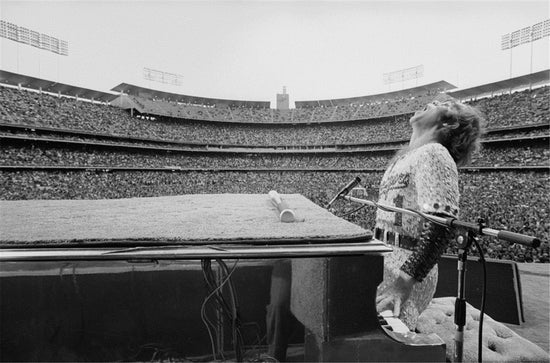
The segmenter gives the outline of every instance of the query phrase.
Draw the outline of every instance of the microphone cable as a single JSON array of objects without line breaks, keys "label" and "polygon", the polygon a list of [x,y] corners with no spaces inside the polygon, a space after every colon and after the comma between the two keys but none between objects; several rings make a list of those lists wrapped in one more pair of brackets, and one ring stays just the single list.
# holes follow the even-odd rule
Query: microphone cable
[{"label": "microphone cable", "polygon": [[[478,241],[478,238],[472,238],[477,250],[479,254],[479,258],[478,262],[482,262],[482,290],[480,312],[478,332],[478,362],[482,363],[482,353],[483,319],[485,310],[486,292],[487,279],[486,262],[483,251]],[[432,219],[431,221],[429,217],[426,213],[420,212],[416,212],[421,216],[426,219],[441,226],[447,227],[446,223],[441,223]]]},{"label": "microphone cable", "polygon": [[483,271],[482,276],[483,276],[481,301],[479,322],[478,335],[478,362],[482,363],[482,342],[483,320],[485,308],[486,292],[487,279],[486,262],[483,251],[477,239],[478,238],[473,238],[474,242],[477,249],[479,253],[479,262],[481,262]]},{"label": "microphone cable", "polygon": [[241,320],[239,314],[239,306],[236,291],[232,281],[230,278],[234,271],[238,261],[238,259],[231,271],[229,269],[227,265],[220,259],[216,260],[222,269],[223,275],[227,277],[227,282],[229,289],[231,305],[230,315],[231,323],[232,343],[237,362],[243,362],[243,339],[241,331]]},{"label": "microphone cable", "polygon": [[366,207],[366,205],[363,205],[359,207],[354,210],[345,213],[340,215],[336,215],[336,216],[341,218],[357,212]]},{"label": "microphone cable", "polygon": [[[211,267],[211,262],[208,258],[201,261],[203,274],[206,283],[209,289],[209,293],[204,300],[201,306],[201,318],[207,330],[210,340],[213,357],[216,361],[219,353],[222,360],[226,360],[223,347],[223,331],[221,340],[216,343],[213,332],[215,332],[217,328],[216,324],[209,319],[207,311],[207,305],[211,300],[214,304],[214,310],[220,312],[231,322],[231,326],[233,345],[236,349],[235,353],[240,360],[236,361],[242,361],[242,336],[240,330],[241,323],[238,311],[238,305],[235,290],[232,284],[231,277],[235,271],[239,261],[238,258],[230,269],[222,260],[216,260],[221,268],[221,281],[218,281]],[[222,293],[222,289],[226,284],[229,288],[231,305],[227,302]]]},{"label": "microphone cable", "polygon": [[[215,341],[213,331],[216,332],[216,326],[208,317],[206,309],[208,302],[212,296],[216,293],[216,289],[212,282],[216,279],[215,278],[210,267],[211,265],[209,259],[205,259],[201,261],[202,269],[205,281],[210,289],[208,296],[204,300],[201,306],[201,319],[206,327],[210,340],[213,358],[213,360],[217,360],[217,354],[220,350]],[[221,353],[223,358],[223,350]]]}]

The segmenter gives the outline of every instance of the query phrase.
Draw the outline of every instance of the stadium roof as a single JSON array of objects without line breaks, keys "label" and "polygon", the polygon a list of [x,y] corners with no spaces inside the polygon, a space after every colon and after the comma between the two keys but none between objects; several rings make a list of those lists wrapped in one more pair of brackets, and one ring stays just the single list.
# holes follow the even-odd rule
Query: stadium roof
[{"label": "stadium roof", "polygon": [[508,79],[465,89],[447,92],[448,95],[458,99],[469,99],[481,95],[499,92],[504,90],[509,91],[520,88],[538,84],[550,83],[550,70],[545,70],[534,73]]},{"label": "stadium roof", "polygon": [[395,91],[379,94],[349,98],[321,100],[303,101],[295,101],[296,108],[321,106],[333,106],[341,104],[360,103],[368,103],[387,100],[388,99],[403,98],[407,98],[420,93],[424,93],[427,91],[436,90],[440,92],[455,88],[457,87],[445,81],[436,82],[411,88]]},{"label": "stadium roof", "polygon": [[33,77],[1,70],[0,71],[0,83],[23,87],[31,89],[41,90],[45,92],[56,93],[64,95],[105,102],[109,102],[118,97],[118,95],[110,93],[79,87],[48,80]]},{"label": "stadium roof", "polygon": [[120,92],[130,95],[140,96],[142,97],[163,99],[173,101],[190,104],[207,105],[211,106],[216,105],[225,105],[233,107],[239,107],[270,108],[270,101],[251,101],[231,100],[210,98],[193,96],[160,91],[124,83],[122,83],[111,89],[111,91]]}]

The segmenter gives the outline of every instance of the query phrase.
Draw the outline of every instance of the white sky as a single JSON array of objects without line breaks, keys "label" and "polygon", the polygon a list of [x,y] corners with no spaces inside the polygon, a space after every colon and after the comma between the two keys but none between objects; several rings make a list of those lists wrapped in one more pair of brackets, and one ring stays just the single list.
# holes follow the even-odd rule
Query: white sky
[{"label": "white sky", "polygon": [[[0,19],[69,41],[69,57],[63,57],[0,37],[0,69],[107,92],[122,82],[188,95],[227,99],[273,101],[285,85],[292,101],[352,97],[380,93],[442,80],[464,88],[509,78],[512,58],[512,77],[530,72],[531,46],[527,44],[506,51],[501,51],[501,36],[550,18],[548,1],[221,1],[16,1],[0,0]],[[424,77],[416,81],[383,85],[383,73],[416,66],[424,64]],[[183,85],[179,87],[143,80],[143,67],[183,75]],[[533,72],[549,68],[549,37],[533,42]]]}]

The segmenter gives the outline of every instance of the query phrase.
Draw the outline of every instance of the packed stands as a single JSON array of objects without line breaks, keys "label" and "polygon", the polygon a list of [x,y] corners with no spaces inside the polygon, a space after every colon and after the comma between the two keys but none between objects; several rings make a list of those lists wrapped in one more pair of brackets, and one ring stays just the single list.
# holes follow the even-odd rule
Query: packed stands
[{"label": "packed stands", "polygon": [[[343,170],[384,169],[398,148],[362,151],[259,151],[244,151],[198,150],[152,147],[120,144],[116,145],[106,144],[76,143],[72,142],[64,143],[60,139],[52,146],[53,139],[35,139],[13,138],[4,137],[3,147],[0,151],[0,165],[69,166],[139,167],[152,168],[195,168],[216,170],[232,168],[245,169],[285,169],[304,170],[314,169]],[[550,159],[550,151],[547,138],[541,138],[534,141],[519,143],[512,149],[505,142],[483,147],[474,158],[471,165],[477,167],[547,166]]]},{"label": "packed stands", "polygon": [[359,167],[363,169],[383,169],[391,157],[391,153],[385,152],[381,154],[370,152],[359,155],[355,153],[351,155],[330,153],[266,153],[188,152],[178,153],[159,150],[150,151],[120,150],[90,150],[90,147],[79,150],[72,148],[21,146],[6,145],[0,151],[0,164],[19,166],[27,165],[40,166],[72,166],[97,167],[178,168],[219,170],[230,169],[253,169],[308,170],[312,169],[335,170],[351,170]]},{"label": "packed stands", "polygon": [[544,122],[548,122],[549,102],[549,88],[548,86],[530,90],[526,90],[509,94],[506,94],[490,98],[485,98],[468,103],[479,108],[487,115],[488,127],[493,128],[507,126],[531,124],[536,124]]},{"label": "packed stands", "polygon": [[[408,123],[412,111],[440,92],[424,90],[424,96],[347,100],[304,102],[297,108],[285,111],[269,109],[260,103],[232,102],[210,103],[191,98],[171,100],[130,95],[129,99],[135,107],[128,109],[50,93],[0,86],[0,181],[3,187],[1,199],[118,198],[203,193],[263,193],[274,188],[281,193],[299,193],[324,206],[342,185],[357,175],[361,177],[370,199],[376,199],[382,173],[395,151],[406,145],[410,130]],[[532,250],[489,239],[482,241],[489,257],[531,262],[549,262],[548,240],[550,233],[548,176],[550,153],[547,142],[550,134],[549,86],[504,93],[469,101],[487,114],[489,132],[484,136],[483,146],[470,167],[460,170],[461,219],[475,221],[481,215],[491,227],[537,236],[546,241],[539,249]],[[374,210],[367,208],[344,217],[369,229],[374,225]],[[335,207],[339,215],[357,207],[338,201]]]},{"label": "packed stands", "polygon": [[[411,114],[405,114],[375,118],[359,121],[340,122],[317,124],[297,124],[293,125],[269,124],[251,124],[220,122],[200,122],[207,109],[193,120],[157,117],[136,119],[120,108],[28,91],[21,91],[12,88],[0,87],[1,115],[1,122],[23,125],[85,131],[138,138],[144,138],[213,144],[270,146],[277,145],[333,145],[368,143],[406,139],[409,135],[408,120]],[[550,95],[550,87],[544,87],[535,90],[497,96],[491,101],[483,99],[473,103],[487,113],[489,130],[504,127],[547,124],[548,102],[544,102]],[[508,105],[507,107],[489,106],[492,104]]]},{"label": "packed stands", "polygon": [[[282,193],[299,193],[324,206],[341,186],[356,176],[360,176],[365,182],[370,198],[376,199],[381,172],[374,173],[296,171],[291,172],[277,171],[166,171],[162,172],[142,170],[133,171],[113,170],[64,171],[18,170],[0,172],[0,183],[4,186],[3,199],[91,199],[140,197],[197,193],[263,193],[267,190],[275,189]],[[550,192],[548,184],[548,174],[529,171],[493,171],[489,172],[461,172],[461,218],[472,221],[483,215],[490,227],[537,236],[548,242],[550,226],[547,203]],[[491,258],[504,258],[519,261],[548,262],[548,243],[543,243],[541,248],[533,250],[484,237],[484,243]],[[372,228],[374,220],[374,211],[369,208],[353,215],[349,219],[368,228]],[[334,207],[341,213],[352,207],[339,202]],[[451,247],[448,252],[457,252]]]}]

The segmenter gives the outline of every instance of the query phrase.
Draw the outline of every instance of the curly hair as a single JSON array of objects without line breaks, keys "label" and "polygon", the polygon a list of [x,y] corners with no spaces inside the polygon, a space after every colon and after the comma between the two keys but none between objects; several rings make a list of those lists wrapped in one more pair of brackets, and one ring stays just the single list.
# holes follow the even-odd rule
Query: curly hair
[{"label": "curly hair", "polygon": [[471,160],[473,153],[479,149],[480,143],[480,138],[484,131],[486,123],[484,116],[478,109],[455,100],[448,100],[444,102],[448,107],[447,112],[442,115],[440,120],[441,126],[438,137],[440,143],[447,148],[458,167],[468,164]]}]

